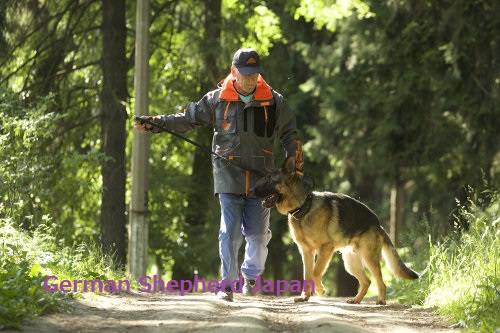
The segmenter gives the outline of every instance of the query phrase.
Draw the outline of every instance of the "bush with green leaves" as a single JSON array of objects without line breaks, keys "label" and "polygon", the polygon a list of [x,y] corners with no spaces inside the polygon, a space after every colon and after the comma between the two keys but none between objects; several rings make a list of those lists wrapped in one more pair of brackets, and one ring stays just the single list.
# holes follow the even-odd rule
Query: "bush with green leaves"
[{"label": "bush with green leaves", "polygon": [[85,128],[87,133],[73,133],[84,130],[75,124],[71,115],[57,112],[56,96],[50,94],[45,97],[26,99],[22,94],[0,87],[0,218],[11,218],[14,223],[27,230],[45,223],[43,218],[48,212],[59,225],[63,226],[61,235],[65,240],[67,245],[71,245],[75,240],[81,241],[92,235],[97,240],[98,229],[97,225],[100,199],[102,187],[100,181],[100,163],[107,159],[94,142],[95,138],[94,128]]},{"label": "bush with green leaves", "polygon": [[2,239],[0,246],[0,328],[18,328],[23,319],[59,309],[63,305],[60,301],[63,295],[72,297],[80,293],[48,293],[43,286],[43,280],[50,275],[54,275],[60,280],[115,280],[124,279],[124,273],[115,267],[111,258],[102,254],[99,246],[92,241],[80,243],[71,247],[65,246],[58,234],[59,229],[56,224],[51,224],[49,216],[44,216],[45,224],[41,224],[33,231],[20,230],[11,220],[0,219],[0,232]]},{"label": "bush with green leaves", "polygon": [[491,203],[485,207],[471,199],[468,207],[462,206],[458,214],[467,227],[466,231],[457,224],[455,233],[443,243],[433,247],[431,254],[430,269],[434,272],[432,281],[429,286],[429,294],[424,302],[428,306],[434,306],[438,308],[438,312],[448,317],[459,326],[471,331],[492,332],[500,328],[500,264],[500,196],[496,194],[489,199]]},{"label": "bush with green leaves", "polygon": [[453,325],[472,332],[493,332],[500,328],[500,254],[500,193],[486,193],[485,199],[477,199],[477,195],[472,195],[467,205],[459,205],[454,232],[443,241],[430,241],[427,247],[423,246],[419,254],[413,257],[418,267],[426,267],[421,272],[420,280],[410,282],[395,280],[389,285],[388,294],[397,298],[401,301],[415,303],[436,309],[437,313],[444,315]]},{"label": "bush with green leaves", "polygon": [[44,242],[44,238],[32,237],[26,232],[19,231],[10,221],[0,219],[0,233],[3,237],[0,246],[0,328],[17,328],[24,318],[34,316],[55,309],[60,305],[58,299],[54,294],[49,294],[42,288],[43,275],[39,268],[53,260],[53,254],[47,251],[48,244]]}]

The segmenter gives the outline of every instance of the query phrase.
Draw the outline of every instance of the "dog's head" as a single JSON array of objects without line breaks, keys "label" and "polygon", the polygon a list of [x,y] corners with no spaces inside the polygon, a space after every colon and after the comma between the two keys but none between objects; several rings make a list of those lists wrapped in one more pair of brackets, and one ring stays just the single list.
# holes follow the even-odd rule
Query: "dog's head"
[{"label": "dog's head", "polygon": [[275,170],[266,176],[260,179],[250,191],[250,193],[259,198],[263,198],[262,205],[267,208],[273,208],[275,205],[280,213],[284,214],[296,207],[289,207],[297,204],[291,201],[298,200],[305,187],[310,191],[310,186],[305,185],[303,178],[296,171],[296,160],[294,156],[289,156],[284,162],[281,168]]}]

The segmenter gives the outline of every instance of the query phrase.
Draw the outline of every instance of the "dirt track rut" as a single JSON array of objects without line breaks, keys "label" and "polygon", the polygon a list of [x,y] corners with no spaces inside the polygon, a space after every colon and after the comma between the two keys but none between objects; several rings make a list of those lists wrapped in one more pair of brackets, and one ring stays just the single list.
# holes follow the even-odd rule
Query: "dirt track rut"
[{"label": "dirt track rut", "polygon": [[420,332],[429,333],[458,332],[445,326],[442,319],[434,315],[431,310],[394,303],[384,306],[377,306],[374,301],[366,300],[360,305],[347,304],[343,298],[325,297],[312,297],[308,303],[294,303],[292,297],[257,296],[252,298],[235,295],[235,301],[230,303],[218,300],[211,294],[191,294],[183,296],[175,296],[163,294],[146,294],[135,293],[129,294],[91,296],[78,300],[68,300],[68,310],[62,313],[39,317],[26,323],[21,332],[45,333],[64,332],[80,332],[84,333],[103,332],[125,332],[132,333],[155,332],[225,332],[229,333],[250,332],[333,332],[350,333],[399,332],[403,333]]}]

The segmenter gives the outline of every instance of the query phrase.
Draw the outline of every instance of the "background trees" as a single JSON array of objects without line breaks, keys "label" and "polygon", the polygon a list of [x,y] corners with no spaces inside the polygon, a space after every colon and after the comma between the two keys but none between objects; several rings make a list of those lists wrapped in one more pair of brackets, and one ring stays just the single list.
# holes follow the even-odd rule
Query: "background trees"
[{"label": "background trees", "polygon": [[125,50],[126,38],[126,9],[124,0],[102,0],[102,7],[102,58],[101,62],[103,81],[101,96],[102,103],[100,117],[102,151],[107,158],[101,165],[102,183],[102,196],[100,216],[101,241],[104,252],[115,256],[118,263],[122,265],[126,264],[126,238],[125,225],[126,221],[125,194],[126,172],[125,168],[126,128],[125,124],[128,117],[126,109],[127,95],[127,66]]},{"label": "background trees", "polygon": [[[425,217],[434,238],[444,234],[450,226],[455,197],[466,203],[467,186],[498,189],[500,180],[499,54],[500,10],[494,0],[409,2],[350,1],[346,2],[275,0],[265,2],[213,0],[201,3],[193,0],[165,1],[151,1],[151,114],[181,112],[188,101],[197,100],[227,75],[233,51],[242,46],[256,47],[262,55],[268,82],[285,96],[297,113],[306,156],[305,172],[314,176],[318,189],[341,191],[359,198],[374,208],[387,228],[392,214],[393,224],[407,230]],[[110,252],[116,252],[118,261],[124,263],[127,191],[126,172],[129,168],[132,90],[135,5],[133,1],[102,2],[95,0],[44,2],[7,0],[0,5],[0,170],[0,218],[14,218],[25,230],[45,222],[48,216],[63,227],[60,237],[68,243],[88,237],[99,239]],[[209,157],[169,135],[151,136],[150,195],[150,253],[153,268],[179,278],[190,277],[195,270],[202,276],[218,276],[217,235],[219,208],[212,191]],[[301,277],[296,248],[291,243],[283,217],[272,214],[273,237],[266,275],[277,278]],[[209,129],[190,134],[196,141],[210,146]]]}]

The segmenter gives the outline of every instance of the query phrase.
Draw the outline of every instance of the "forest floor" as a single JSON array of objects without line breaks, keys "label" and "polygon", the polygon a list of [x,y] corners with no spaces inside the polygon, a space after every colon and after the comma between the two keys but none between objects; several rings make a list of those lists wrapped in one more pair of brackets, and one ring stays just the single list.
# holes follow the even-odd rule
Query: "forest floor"
[{"label": "forest floor", "polygon": [[90,295],[80,299],[68,299],[63,302],[67,305],[64,312],[38,317],[25,323],[20,330],[7,332],[53,333],[60,332],[123,332],[132,333],[155,332],[225,332],[229,333],[250,332],[335,332],[343,333],[410,332],[428,333],[459,332],[446,326],[443,319],[435,315],[432,310],[389,302],[387,306],[377,306],[374,299],[366,299],[359,305],[347,304],[345,298],[313,296],[307,303],[294,303],[293,297],[258,296],[246,298],[237,293],[233,302],[226,302],[215,298],[214,294],[200,293],[177,296],[171,294],[151,293],[122,293],[105,295]]}]

